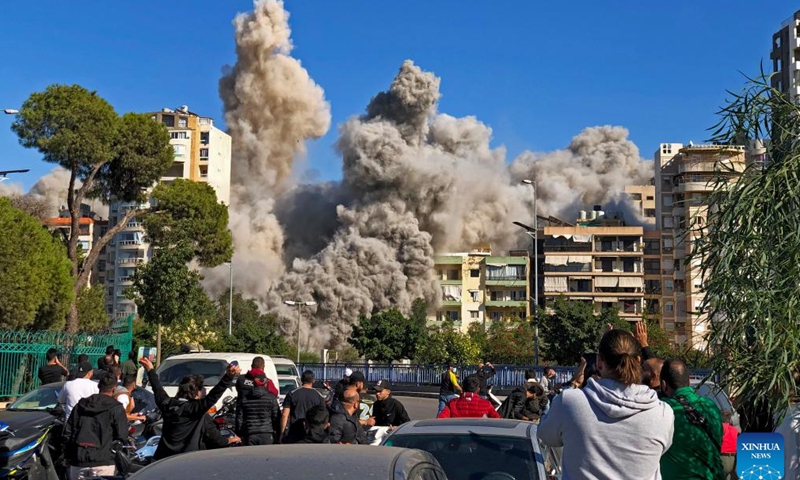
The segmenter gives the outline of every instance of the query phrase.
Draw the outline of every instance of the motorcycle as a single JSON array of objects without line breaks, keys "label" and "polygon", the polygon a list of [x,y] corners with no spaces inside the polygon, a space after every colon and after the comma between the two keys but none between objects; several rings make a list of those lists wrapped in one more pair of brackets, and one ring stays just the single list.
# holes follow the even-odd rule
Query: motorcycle
[{"label": "motorcycle", "polygon": [[[53,480],[58,480],[58,472],[53,458],[59,455],[50,440],[53,435],[59,435],[63,426],[59,421],[55,421],[43,429],[34,427],[11,430],[7,424],[0,422],[0,479],[4,480],[8,479]],[[61,412],[54,409],[51,413],[56,417],[60,416]]]}]

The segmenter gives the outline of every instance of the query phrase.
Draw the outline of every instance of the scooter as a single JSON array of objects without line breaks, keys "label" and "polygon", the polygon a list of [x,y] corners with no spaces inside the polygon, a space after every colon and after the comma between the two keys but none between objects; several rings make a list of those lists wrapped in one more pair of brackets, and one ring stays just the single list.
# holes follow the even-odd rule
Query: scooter
[{"label": "scooter", "polygon": [[5,424],[0,421],[0,479],[4,480],[8,479],[51,480],[58,480],[58,473],[55,468],[50,441],[51,436],[54,431],[60,431],[61,424],[57,421],[43,429],[33,427],[20,429],[13,431]]}]

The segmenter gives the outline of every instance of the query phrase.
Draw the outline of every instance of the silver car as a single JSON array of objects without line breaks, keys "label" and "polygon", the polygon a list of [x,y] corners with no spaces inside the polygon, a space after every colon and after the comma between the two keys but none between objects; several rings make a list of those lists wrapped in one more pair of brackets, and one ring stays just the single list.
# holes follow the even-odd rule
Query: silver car
[{"label": "silver car", "polygon": [[381,445],[422,450],[432,454],[443,468],[449,480],[541,480],[549,478],[546,474],[543,450],[537,439],[537,424],[515,420],[478,418],[458,418],[412,421],[399,427],[383,440]]}]

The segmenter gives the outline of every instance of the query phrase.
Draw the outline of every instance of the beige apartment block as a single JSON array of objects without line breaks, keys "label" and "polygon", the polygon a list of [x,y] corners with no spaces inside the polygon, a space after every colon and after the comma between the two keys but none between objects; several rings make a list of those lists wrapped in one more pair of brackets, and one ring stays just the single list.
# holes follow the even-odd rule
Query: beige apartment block
[{"label": "beige apartment block", "polygon": [[642,222],[645,227],[654,228],[656,223],[656,210],[655,189],[655,185],[627,185],[624,191],[630,198],[639,216],[638,220]]},{"label": "beige apartment block", "polygon": [[703,286],[702,259],[688,261],[695,239],[701,234],[708,205],[707,199],[718,179],[734,182],[746,168],[747,155],[744,146],[701,145],[665,143],[654,154],[656,197],[658,201],[656,218],[661,237],[661,278],[663,318],[668,331],[674,331],[669,327],[674,324],[675,342],[688,344],[697,349],[705,348],[704,337],[708,330],[708,317],[700,310],[704,300]]},{"label": "beige apartment block", "polygon": [[[192,112],[185,106],[175,109],[165,108],[158,112],[147,113],[153,120],[163,124],[169,132],[174,154],[174,162],[159,182],[169,183],[179,178],[206,183],[213,187],[219,202],[230,205],[231,147],[231,137],[214,126],[212,119]],[[143,226],[137,217],[129,220],[125,227],[109,244],[107,256],[108,270],[106,276],[107,297],[106,302],[111,314],[116,318],[122,318],[136,312],[135,302],[127,298],[126,291],[132,284],[133,275],[137,266],[148,261],[152,256],[152,249],[145,239]],[[109,226],[116,225],[128,210],[149,208],[149,203],[140,204],[120,202],[110,205]]]},{"label": "beige apartment block", "polygon": [[428,320],[434,322],[452,321],[462,332],[466,332],[471,324],[478,323],[487,327],[491,322],[524,319],[530,316],[530,299],[531,294],[528,278],[530,267],[529,251],[511,251],[508,256],[494,256],[488,247],[464,253],[449,253],[436,256],[435,261],[436,274],[442,289],[442,303],[435,315]]},{"label": "beige apartment block", "polygon": [[545,308],[551,307],[557,298],[562,297],[571,301],[580,301],[592,305],[596,314],[607,308],[617,308],[621,317],[631,321],[638,321],[643,317],[645,289],[644,272],[645,232],[643,226],[625,226],[621,219],[607,218],[605,212],[592,212],[580,221],[577,226],[553,226],[544,228],[544,286]]}]

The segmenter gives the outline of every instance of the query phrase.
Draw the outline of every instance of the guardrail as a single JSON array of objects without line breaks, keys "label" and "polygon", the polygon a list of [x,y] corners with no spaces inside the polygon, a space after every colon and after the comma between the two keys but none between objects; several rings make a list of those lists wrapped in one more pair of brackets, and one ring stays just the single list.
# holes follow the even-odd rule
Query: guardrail
[{"label": "guardrail", "polygon": [[[311,370],[317,379],[334,382],[344,377],[345,370],[361,371],[365,375],[368,384],[374,384],[381,380],[388,380],[392,386],[407,386],[411,387],[436,386],[440,384],[444,367],[435,365],[374,364],[366,363],[331,363],[327,364],[298,364],[299,371]],[[545,368],[553,368],[556,373],[556,384],[568,382],[575,373],[576,367],[551,366],[495,365],[496,374],[489,383],[500,389],[514,388],[523,384],[525,380],[525,371],[534,370],[537,379],[541,379]],[[457,367],[457,375],[462,378],[477,371],[477,365],[462,365]],[[711,372],[707,370],[693,370],[692,375],[696,377],[705,377]]]}]

